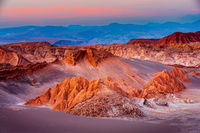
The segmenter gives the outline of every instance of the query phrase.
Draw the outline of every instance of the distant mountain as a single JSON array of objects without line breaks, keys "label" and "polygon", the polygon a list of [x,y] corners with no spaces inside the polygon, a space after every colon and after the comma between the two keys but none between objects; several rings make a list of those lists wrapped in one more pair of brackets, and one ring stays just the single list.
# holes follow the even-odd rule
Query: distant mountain
[{"label": "distant mountain", "polygon": [[[143,25],[129,24],[125,24],[113,23],[108,25],[100,26],[91,26],[71,25],[66,27],[64,26],[28,26],[8,28],[0,28],[0,44],[10,43],[15,42],[21,42],[44,41],[48,41],[52,43],[62,40],[80,40],[85,42],[89,42],[84,45],[98,44],[102,44],[123,43],[127,43],[130,39],[137,38],[154,38],[152,39],[161,38],[175,32],[195,32],[200,30],[200,20],[192,23],[186,23],[184,24],[172,22],[162,23],[150,23]],[[63,42],[62,45],[66,45]],[[69,45],[67,41],[67,45]]]},{"label": "distant mountain", "polygon": [[[182,47],[187,45],[188,47],[190,44],[190,48],[192,46],[194,47],[198,47],[199,49],[200,45],[199,47],[200,41],[200,31],[196,32],[190,32],[188,33],[176,32],[170,35],[164,37],[160,39],[133,39],[128,42],[128,44],[133,44],[148,45],[152,45],[162,47],[167,47],[171,46],[175,47],[177,46]],[[195,46],[194,45],[194,44],[198,44]]]},{"label": "distant mountain", "polygon": [[158,43],[159,46],[164,46],[170,44],[188,44],[196,42],[199,42],[200,44],[200,37],[199,32],[194,33],[190,32],[191,33],[185,33],[177,32],[175,33],[174,33],[159,40]]},{"label": "distant mountain", "polygon": [[55,46],[81,46],[86,45],[89,43],[87,41],[75,40],[61,40],[54,43]]}]

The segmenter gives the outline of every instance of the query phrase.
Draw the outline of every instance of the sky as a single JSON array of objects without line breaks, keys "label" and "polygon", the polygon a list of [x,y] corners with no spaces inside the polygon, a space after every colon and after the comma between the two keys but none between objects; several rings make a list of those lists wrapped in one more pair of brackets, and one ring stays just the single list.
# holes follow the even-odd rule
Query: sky
[{"label": "sky", "polygon": [[184,16],[190,15],[196,15],[200,14],[200,0],[0,0],[0,27],[18,26],[27,25],[69,25],[73,24],[74,25],[78,24],[83,25],[101,25],[108,24],[113,22],[124,23],[144,23],[152,21],[158,22],[173,21],[177,21]]}]

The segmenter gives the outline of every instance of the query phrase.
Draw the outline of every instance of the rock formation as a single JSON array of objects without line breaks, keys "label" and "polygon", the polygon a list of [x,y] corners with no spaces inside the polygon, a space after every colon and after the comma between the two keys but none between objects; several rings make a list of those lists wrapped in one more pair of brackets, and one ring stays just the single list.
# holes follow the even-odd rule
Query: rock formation
[{"label": "rock formation", "polygon": [[188,76],[186,71],[183,70],[176,67],[173,67],[172,72],[171,70],[171,75],[174,77],[178,78],[184,82],[189,82],[190,80]]},{"label": "rock formation", "polygon": [[54,46],[47,42],[31,42],[29,43],[17,43],[2,45],[0,47],[1,48],[8,51],[16,53],[18,55],[19,55],[27,60],[32,63],[52,62],[53,62],[57,59],[62,60],[65,55],[67,51],[67,49],[60,47],[58,47]]},{"label": "rock formation", "polygon": [[193,70],[189,72],[191,75],[196,76],[200,76],[200,72],[195,71],[197,70]]},{"label": "rock formation", "polygon": [[82,77],[77,77],[67,78],[62,82],[58,83],[54,89],[49,88],[46,92],[39,96],[26,102],[26,105],[40,106],[42,105],[51,106],[53,110],[56,110],[70,113],[76,115],[100,117],[111,117],[128,116],[130,117],[141,116],[144,114],[135,106],[133,98],[135,97],[144,98],[153,98],[162,95],[166,95],[171,93],[173,94],[181,91],[187,89],[182,82],[188,82],[190,81],[188,77],[186,72],[178,68],[174,68],[170,71],[166,70],[153,74],[153,79],[146,84],[143,89],[139,89],[134,86],[131,86],[123,88],[118,87],[124,82],[117,83],[109,77],[105,79],[92,80],[88,80]]},{"label": "rock formation", "polygon": [[23,65],[29,64],[29,61],[28,61],[21,56],[14,52],[11,52],[0,48],[0,63],[5,64],[9,64],[15,66],[25,64]]},{"label": "rock formation", "polygon": [[26,104],[29,105],[53,105],[52,109],[67,112],[75,105],[78,103],[82,102],[90,98],[98,92],[100,88],[100,80],[97,80],[89,81],[86,79],[82,77],[75,77],[71,78],[67,78],[62,82],[61,82],[53,89],[48,89],[45,93],[38,97],[27,102]]},{"label": "rock formation", "polygon": [[158,39],[133,39],[129,41],[128,44],[134,44],[147,45],[154,45],[160,40]]},{"label": "rock formation", "polygon": [[97,67],[98,63],[99,63],[104,59],[112,56],[112,54],[108,52],[100,50],[97,50],[93,48],[86,48],[88,49],[78,50],[74,50],[70,52],[68,52],[68,53],[64,59],[62,60],[65,62],[72,65],[75,65],[80,61],[84,59],[86,59],[93,67]]},{"label": "rock formation", "polygon": [[[44,105],[48,106],[48,105],[52,106],[52,109],[70,113],[76,115],[91,116],[98,117],[96,116],[109,117],[125,116],[136,117],[143,116],[143,113],[137,108],[133,102],[131,102],[129,95],[124,91],[118,87],[117,86],[111,79],[92,80],[90,81],[82,77],[73,77],[71,78],[67,78],[62,82],[58,83],[56,87],[52,89],[50,88],[43,94],[35,98],[30,100],[25,103],[27,105],[39,106]],[[137,95],[132,93],[132,95],[136,96]],[[113,111],[117,110],[117,112],[112,113],[114,112]]]},{"label": "rock formation", "polygon": [[174,48],[178,47],[176,48],[188,49],[192,49],[193,47],[197,49],[198,48],[200,47],[195,46],[191,46],[191,44],[200,43],[200,36],[199,32],[193,33],[187,33],[177,32],[167,36],[160,39],[133,39],[128,42],[128,44],[134,44],[147,45],[164,48],[168,47],[170,48]]},{"label": "rock formation", "polygon": [[162,72],[159,72],[153,75],[153,79],[146,84],[139,96],[139,97],[144,98],[151,98],[155,97],[159,95],[165,95],[171,93],[176,93],[181,91],[187,88],[184,85],[179,79],[186,81],[188,81],[188,77],[182,72],[184,71],[177,69],[179,68],[174,68],[171,72],[167,70],[163,70]]},{"label": "rock formation", "polygon": [[200,36],[197,31],[197,33],[185,33],[177,32],[175,33],[174,33],[171,35],[165,37],[159,40],[157,43],[158,46],[165,47],[170,46],[172,44],[189,44],[197,42],[200,42]]},{"label": "rock formation", "polygon": [[107,51],[112,53],[113,55],[128,59],[134,58],[137,59],[144,60],[148,60],[162,63],[163,64],[168,64],[175,65],[177,64],[189,67],[196,66],[199,64],[200,60],[200,56],[199,54],[200,50],[198,47],[200,46],[198,41],[193,44],[173,44],[167,45],[170,47],[167,47],[161,48],[155,45],[151,44],[148,43],[148,44],[137,43],[132,45],[133,44],[123,44],[103,45],[98,45],[94,47],[97,49],[99,49]]},{"label": "rock formation", "polygon": [[14,79],[20,77],[24,77],[22,76],[28,75],[40,70],[41,69],[47,66],[48,64],[44,62],[44,63],[31,64],[18,66],[14,66],[7,64],[0,64],[0,81],[3,80]]},{"label": "rock formation", "polygon": [[[5,51],[13,52],[19,56],[32,63],[39,63],[46,62],[50,63],[57,60],[61,60],[66,59],[68,63],[72,63],[72,65],[75,65],[81,57],[80,56],[88,57],[88,61],[94,66],[97,66],[97,64],[101,59],[106,57],[100,57],[101,56],[108,55],[108,53],[112,53],[114,56],[118,56],[124,58],[130,59],[131,58],[154,61],[159,62],[165,64],[169,64],[173,65],[177,64],[187,66],[195,66],[199,64],[200,60],[199,53],[200,49],[199,40],[199,32],[193,33],[179,33],[179,32],[168,36],[161,39],[133,39],[127,44],[100,45],[94,46],[84,46],[80,47],[76,46],[68,46],[64,47],[60,46],[54,46],[47,42],[40,42],[22,43],[2,45],[0,47],[2,49]],[[12,64],[16,64],[12,59]],[[77,50],[81,53],[76,53]],[[73,58],[76,60],[73,63]],[[100,54],[103,52],[105,54]],[[6,62],[2,60],[1,62]],[[105,50],[107,53],[106,55]],[[95,58],[99,57],[101,58]]]}]

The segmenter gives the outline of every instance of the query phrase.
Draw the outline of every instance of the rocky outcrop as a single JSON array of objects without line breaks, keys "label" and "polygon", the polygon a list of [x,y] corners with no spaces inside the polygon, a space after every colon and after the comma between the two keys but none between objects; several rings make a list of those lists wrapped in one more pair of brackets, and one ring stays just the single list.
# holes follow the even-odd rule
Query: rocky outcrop
[{"label": "rocky outcrop", "polygon": [[181,91],[185,89],[187,89],[186,88],[182,82],[178,80],[180,79],[179,78],[183,80],[188,80],[184,74],[183,75],[182,71],[176,68],[175,67],[172,71],[164,70],[161,72],[157,73],[153,75],[153,79],[146,84],[139,96],[139,97],[144,98],[151,98],[155,97],[159,95],[165,95],[171,93],[176,93]]},{"label": "rocky outcrop", "polygon": [[[41,95],[35,98],[30,100],[25,103],[26,105],[39,106],[43,105],[50,106],[55,110],[66,112],[76,115],[88,116],[99,117],[120,117],[118,116],[140,117],[144,115],[131,100],[130,94],[126,92],[121,89],[110,79],[92,80],[90,81],[82,77],[73,77],[71,78],[67,78],[62,82],[59,83],[55,88],[51,89],[51,88]],[[135,96],[132,92],[131,94]]]},{"label": "rocky outcrop", "polygon": [[82,102],[90,98],[96,94],[97,93],[98,93],[100,85],[100,80],[98,80],[88,81],[87,79],[80,77],[74,77],[72,78],[68,78],[64,80],[64,81],[60,83],[53,89],[48,89],[45,93],[34,99],[30,100],[25,104],[28,105],[52,105],[53,110],[57,110],[67,112],[74,106],[78,103]]},{"label": "rocky outcrop", "polygon": [[47,63],[53,62],[58,59],[59,60],[63,59],[68,50],[67,49],[62,47],[58,47],[54,46],[47,42],[30,42],[26,43],[15,43],[11,44],[1,45],[0,48],[5,49],[5,50],[13,52],[21,56],[27,60],[32,63],[36,63],[49,62]]},{"label": "rocky outcrop", "polygon": [[128,59],[135,58],[133,59],[148,60],[158,62],[165,64],[176,65],[176,64],[185,66],[190,67],[198,65],[200,61],[200,53],[199,55],[200,49],[190,50],[192,49],[186,50],[185,50],[178,48],[165,48],[153,47],[153,45],[147,45],[149,46],[144,45],[140,45],[136,44],[137,45],[125,44],[114,44],[112,45],[99,45],[95,46],[96,49],[100,49],[106,51],[111,52],[113,55]]},{"label": "rocky outcrop", "polygon": [[18,65],[19,58],[17,54],[13,52],[8,52],[2,49],[0,49],[0,63],[10,64],[14,66]]},{"label": "rocky outcrop", "polygon": [[144,45],[153,47],[168,48],[179,48],[187,50],[194,49],[198,49],[199,47],[194,43],[200,43],[200,36],[199,32],[193,33],[192,32],[188,33],[177,32],[167,36],[160,39],[133,39],[128,42],[128,44],[139,44],[144,46]]},{"label": "rocky outcrop", "polygon": [[65,62],[72,65],[76,65],[76,64],[84,59],[86,59],[93,67],[97,67],[98,64],[105,59],[112,56],[112,54],[108,52],[100,50],[99,50],[92,48],[87,48],[83,50],[74,50],[68,53],[64,59],[62,60]]},{"label": "rocky outcrop", "polygon": [[81,50],[74,50],[76,51],[71,51],[68,53],[67,54],[63,60],[65,62],[72,65],[76,65],[83,57],[84,59],[85,53],[85,51]]},{"label": "rocky outcrop", "polygon": [[31,64],[20,66],[14,66],[7,64],[0,64],[0,80],[4,80],[13,79],[20,77],[22,77],[26,75],[31,74],[37,71],[38,71],[43,68],[47,66],[48,64],[44,62],[44,63]]},{"label": "rocky outcrop", "polygon": [[175,33],[174,33],[161,39],[157,42],[157,45],[161,47],[166,47],[172,45],[170,44],[174,44],[174,46],[176,46],[175,44],[188,44],[196,42],[200,42],[200,36],[197,31],[197,33],[185,33],[177,32]]},{"label": "rocky outcrop", "polygon": [[191,75],[196,76],[200,76],[200,72],[195,71],[197,70],[193,70],[189,72]]},{"label": "rocky outcrop", "polygon": [[173,67],[172,72],[171,70],[171,75],[174,77],[178,78],[184,82],[190,82],[190,80],[188,76],[186,71],[183,70],[176,67]]},{"label": "rocky outcrop", "polygon": [[0,63],[5,64],[9,64],[15,66],[24,64],[25,65],[29,64],[30,62],[26,60],[26,59],[14,52],[11,52],[0,48]]}]

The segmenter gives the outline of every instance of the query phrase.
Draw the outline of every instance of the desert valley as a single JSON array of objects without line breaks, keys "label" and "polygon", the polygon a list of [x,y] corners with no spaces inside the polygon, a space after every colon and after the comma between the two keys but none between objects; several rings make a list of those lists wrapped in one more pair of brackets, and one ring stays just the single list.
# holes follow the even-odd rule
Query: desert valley
[{"label": "desert valley", "polygon": [[55,46],[48,42],[30,42],[16,43],[0,45],[0,124],[0,132],[4,133],[11,132],[15,133],[38,132],[59,133],[67,131],[72,133],[79,132],[103,132],[107,133],[116,132],[120,132],[132,133],[133,131],[142,133],[159,132],[173,133],[177,132],[186,133],[197,133],[200,128],[199,122],[200,118],[200,53],[200,32],[195,32],[185,33],[177,32],[159,39],[132,39],[126,44],[121,44],[86,46]]}]

